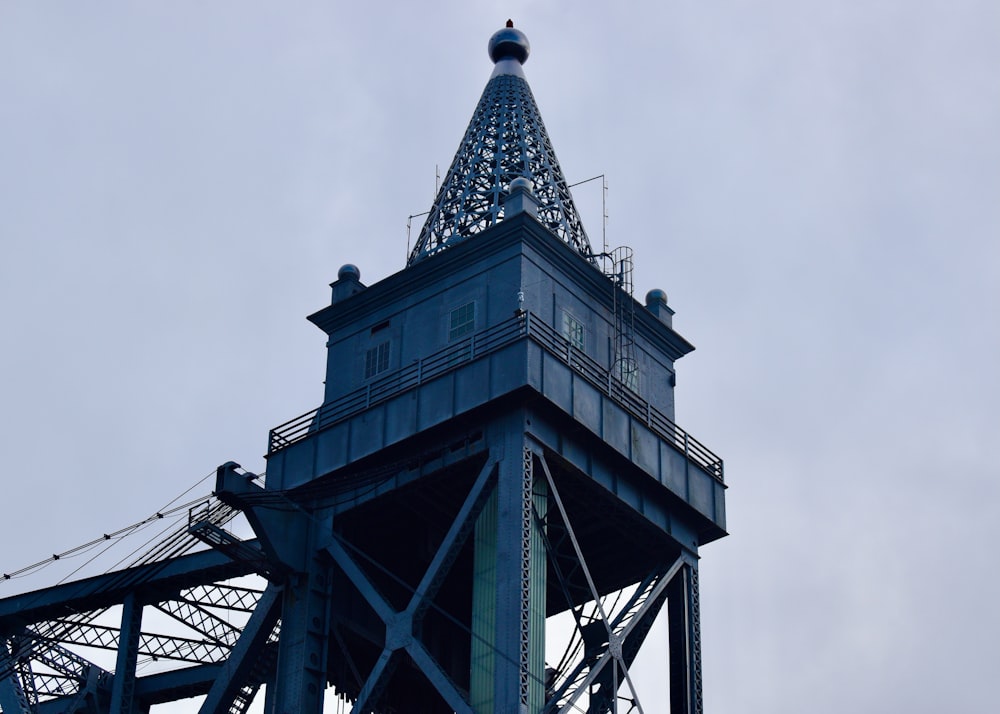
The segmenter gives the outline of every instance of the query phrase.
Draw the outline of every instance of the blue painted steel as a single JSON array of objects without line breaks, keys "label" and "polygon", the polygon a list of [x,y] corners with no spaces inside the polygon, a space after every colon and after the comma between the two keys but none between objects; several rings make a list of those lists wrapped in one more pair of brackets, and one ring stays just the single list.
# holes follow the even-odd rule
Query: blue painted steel
[{"label": "blue painted steel", "polygon": [[0,709],[6,714],[31,714],[31,707],[26,697],[20,680],[17,676],[12,664],[12,653],[7,643],[0,641],[0,663],[4,664],[5,670],[0,672]]},{"label": "blue painted steel", "polygon": [[143,604],[133,591],[124,598],[123,606],[114,679],[112,687],[110,714],[130,714],[133,709],[133,697],[137,659],[140,646]]},{"label": "blue painted steel", "polygon": [[[508,712],[613,711],[621,687],[633,688],[628,670],[664,602],[670,619],[671,711],[701,712],[697,555],[700,546],[726,535],[723,461],[674,422],[674,367],[694,347],[674,331],[665,293],[651,290],[644,307],[598,268],[521,67],[530,53],[526,37],[508,25],[489,42],[495,69],[405,270],[367,287],[355,265],[341,267],[328,306],[309,318],[329,336],[326,391],[321,407],[270,431],[266,485],[231,462],[218,468],[217,500],[192,512],[183,548],[199,541],[211,551],[151,562],[115,573],[0,601],[0,708],[17,714],[140,709],[184,697],[207,695],[202,711],[242,714],[262,682],[267,684],[265,710],[285,714],[320,714],[328,684],[358,712],[399,710],[423,714]],[[569,610],[580,625],[584,653],[547,672],[544,661],[545,618]],[[80,658],[64,657],[59,643],[119,649],[115,678]],[[155,607],[195,631],[192,637],[144,630],[141,605]],[[134,672],[137,653],[186,664],[188,668],[139,677]],[[246,542],[224,529],[237,509],[244,512],[258,538]],[[251,573],[271,581],[264,595],[228,581]],[[121,628],[97,623],[101,609],[124,603]],[[212,611],[221,608],[252,615],[233,628]],[[622,314],[628,314],[628,375],[622,368]],[[620,608],[601,604],[606,595],[631,587]],[[581,613],[585,605],[598,613],[588,625]],[[268,641],[280,616],[278,642]]]},{"label": "blue painted steel", "polygon": [[44,621],[64,615],[68,611],[80,612],[120,604],[137,587],[142,587],[153,593],[173,594],[184,588],[243,576],[256,572],[253,565],[235,561],[216,551],[203,551],[196,553],[175,557],[161,563],[149,564],[58,585],[42,590],[0,599],[0,623],[18,622],[27,623]]},{"label": "blue painted steel", "polygon": [[[199,710],[199,714],[225,714],[234,710],[243,711],[252,699],[263,678],[252,676],[254,668],[259,666],[266,657],[265,649],[280,615],[280,588],[270,584],[259,600],[253,614],[243,630],[240,638],[227,661],[226,667],[214,682]],[[241,697],[241,689],[249,686],[253,691],[246,697]]]},{"label": "blue painted steel", "polygon": [[670,694],[671,712],[681,712],[685,714],[703,714],[700,623],[700,602],[697,559],[688,558],[681,573],[671,584],[668,600],[668,620],[671,651],[683,651],[687,653],[686,657],[670,658]]}]

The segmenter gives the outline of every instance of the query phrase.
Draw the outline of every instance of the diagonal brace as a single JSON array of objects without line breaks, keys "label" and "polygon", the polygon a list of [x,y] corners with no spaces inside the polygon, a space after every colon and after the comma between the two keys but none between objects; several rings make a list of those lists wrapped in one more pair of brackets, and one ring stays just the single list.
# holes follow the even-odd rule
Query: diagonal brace
[{"label": "diagonal brace", "polygon": [[257,606],[243,630],[218,678],[214,682],[199,710],[199,714],[217,714],[228,711],[235,697],[250,675],[277,622],[281,610],[280,587],[269,584],[258,602]]},{"label": "diagonal brace", "polygon": [[357,712],[364,712],[371,707],[395,666],[396,652],[404,649],[455,712],[471,712],[464,698],[420,641],[414,635],[414,630],[431,603],[475,523],[491,492],[495,474],[496,458],[491,458],[484,464],[430,564],[413,593],[406,609],[397,613],[377,590],[347,550],[343,542],[335,536],[325,550],[343,571],[383,622],[386,628],[385,647],[363,686],[354,707]]}]

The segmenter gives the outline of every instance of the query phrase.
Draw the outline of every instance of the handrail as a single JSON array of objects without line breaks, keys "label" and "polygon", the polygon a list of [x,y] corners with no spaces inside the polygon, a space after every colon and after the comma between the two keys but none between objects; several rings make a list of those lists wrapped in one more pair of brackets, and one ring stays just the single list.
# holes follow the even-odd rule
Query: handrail
[{"label": "handrail", "polygon": [[724,483],[723,460],[681,428],[654,406],[627,387],[609,370],[578,348],[552,327],[532,313],[521,313],[374,380],[368,384],[272,429],[269,436],[269,456],[303,439],[310,434],[327,428],[471,362],[486,356],[522,339],[529,339],[566,364],[585,380],[619,405],[720,482]]}]

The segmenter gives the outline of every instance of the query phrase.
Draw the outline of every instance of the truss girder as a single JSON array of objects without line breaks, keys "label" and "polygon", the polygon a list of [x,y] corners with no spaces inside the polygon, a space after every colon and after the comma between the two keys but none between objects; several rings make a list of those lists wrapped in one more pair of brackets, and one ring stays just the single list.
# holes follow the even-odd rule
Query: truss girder
[{"label": "truss girder", "polygon": [[[45,698],[79,694],[96,685],[97,680],[110,681],[110,674],[77,654],[53,642],[46,642],[40,639],[35,632],[26,629],[22,633],[10,638],[0,650],[0,688],[6,689],[8,699],[12,691],[17,696],[22,696],[32,712],[36,711],[41,701]],[[45,669],[35,669],[34,662],[42,665]]]},{"label": "truss girder", "polygon": [[[191,663],[208,663],[219,662],[225,659],[231,649],[210,641],[172,635],[148,633],[140,633],[137,648],[137,655]],[[55,621],[54,625],[65,626],[64,630],[60,629],[59,641],[101,649],[118,651],[121,640],[121,632],[119,628],[91,623],[83,623],[71,621]]]},{"label": "truss girder", "polygon": [[225,647],[232,647],[240,636],[240,628],[228,622],[199,604],[183,600],[170,600],[152,605],[155,609],[159,610],[201,634],[208,640]]},{"label": "truss girder", "polygon": [[[34,659],[65,676],[81,679],[86,679],[90,672],[96,671],[106,676],[107,672],[83,657],[53,642],[39,642],[32,650],[32,655]],[[24,637],[31,637],[30,629]]]},{"label": "truss girder", "polygon": [[73,693],[79,690],[81,686],[81,680],[77,677],[63,674],[41,673],[32,673],[33,690],[37,696],[62,696]]},{"label": "truss girder", "polygon": [[0,631],[10,632],[41,621],[65,618],[68,613],[88,612],[121,604],[129,593],[134,592],[139,585],[155,599],[157,593],[162,593],[162,599],[169,599],[179,590],[204,584],[223,581],[256,572],[255,564],[235,561],[218,551],[206,550],[156,563],[126,569],[0,600]]},{"label": "truss girder", "polygon": [[528,83],[521,75],[499,74],[488,82],[408,261],[412,264],[466,238],[478,234],[502,220],[504,200],[511,180],[524,176],[533,182],[533,191],[539,202],[538,220],[561,239],[593,262],[593,253]]},{"label": "truss girder", "polygon": [[246,613],[252,613],[264,591],[254,589],[221,584],[211,584],[209,585],[199,585],[181,592],[177,600],[199,606],[221,608]]}]

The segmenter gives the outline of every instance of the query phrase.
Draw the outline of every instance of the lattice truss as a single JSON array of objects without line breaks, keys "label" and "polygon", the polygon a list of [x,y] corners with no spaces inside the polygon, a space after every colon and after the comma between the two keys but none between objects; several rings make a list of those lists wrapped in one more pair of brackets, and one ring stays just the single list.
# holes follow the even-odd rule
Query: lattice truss
[{"label": "lattice truss", "polygon": [[503,200],[513,179],[524,176],[532,181],[534,194],[539,201],[538,219],[562,240],[593,262],[593,252],[528,84],[523,77],[512,74],[500,74],[489,81],[409,258],[409,265],[464,239],[480,233],[503,219]]},{"label": "lattice truss", "polygon": [[[192,511],[183,527],[164,536],[127,568],[0,600],[0,710],[5,714],[33,714],[47,712],[123,712],[148,710],[149,705],[205,694],[215,701],[225,701],[224,710],[234,714],[243,713],[273,669],[279,633],[279,604],[276,587],[267,584],[264,557],[254,541],[241,541],[223,528],[238,512],[213,498]],[[195,550],[207,542],[213,550]]]}]

